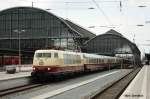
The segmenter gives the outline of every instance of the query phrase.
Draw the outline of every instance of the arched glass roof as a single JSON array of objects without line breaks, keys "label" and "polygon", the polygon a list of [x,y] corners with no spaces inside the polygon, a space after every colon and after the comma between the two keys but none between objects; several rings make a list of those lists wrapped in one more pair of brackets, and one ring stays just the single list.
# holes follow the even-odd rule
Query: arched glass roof
[{"label": "arched glass roof", "polygon": [[18,50],[19,44],[19,39],[21,39],[21,50],[24,51],[33,51],[37,49],[52,48],[58,47],[58,48],[74,50],[80,50],[80,43],[84,42],[83,41],[82,38],[88,38],[89,39],[95,36],[93,33],[89,32],[87,34],[87,31],[81,27],[75,28],[75,25],[72,25],[68,23],[70,22],[51,13],[46,11],[39,8],[27,7],[15,7],[13,8],[6,9],[0,12],[0,49],[5,50]]},{"label": "arched glass roof", "polygon": [[126,53],[131,54],[136,54],[140,55],[140,52],[136,45],[127,39],[121,34],[116,31],[111,29],[112,30],[108,31],[105,33],[101,35],[99,35],[91,39],[85,43],[83,49],[85,52],[92,53],[100,54],[109,55],[113,56],[115,54],[119,54],[123,53],[122,54]]}]

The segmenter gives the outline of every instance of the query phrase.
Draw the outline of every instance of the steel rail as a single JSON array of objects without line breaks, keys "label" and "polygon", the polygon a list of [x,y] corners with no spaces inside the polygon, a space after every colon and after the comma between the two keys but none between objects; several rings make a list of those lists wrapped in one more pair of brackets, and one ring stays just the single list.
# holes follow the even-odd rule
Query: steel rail
[{"label": "steel rail", "polygon": [[28,85],[19,86],[7,89],[1,90],[0,91],[0,97],[5,96],[10,94],[15,93],[22,91],[23,91],[37,87],[44,85],[42,84],[26,84]]}]

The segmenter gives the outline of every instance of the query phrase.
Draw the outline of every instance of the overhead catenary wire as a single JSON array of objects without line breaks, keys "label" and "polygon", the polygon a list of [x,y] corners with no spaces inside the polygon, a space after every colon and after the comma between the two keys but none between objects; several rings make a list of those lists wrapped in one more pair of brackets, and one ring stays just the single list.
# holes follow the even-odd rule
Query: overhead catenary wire
[{"label": "overhead catenary wire", "polygon": [[[38,5],[43,4],[47,4],[52,5],[50,4],[55,5],[66,5],[66,2],[69,6],[70,7],[74,7],[74,4],[76,8],[73,8],[75,10],[76,9],[77,10],[82,9],[82,8],[84,6],[87,5],[85,6],[89,6],[89,4],[92,5],[90,4],[94,2],[92,1],[61,1],[57,0],[59,1],[55,0],[16,0],[19,2],[28,2],[29,3],[30,1],[31,5],[31,6],[35,4],[36,5],[37,4]],[[115,1],[108,1],[104,0],[98,1],[98,0],[95,2],[100,3],[98,2],[104,3],[108,3],[105,5],[110,5],[108,6],[112,5],[116,5],[117,4],[112,4],[114,2],[115,3],[117,2],[118,4],[120,1],[121,0],[117,1],[119,0]],[[79,7],[77,8],[77,4],[79,6],[80,4],[80,9]],[[58,9],[62,9],[64,8],[60,8]],[[86,9],[88,8],[84,8],[83,9]],[[107,4],[110,3],[111,3],[111,4]],[[68,8],[71,9],[72,9],[72,8]],[[82,6],[81,8],[81,4]]]},{"label": "overhead catenary wire", "polygon": [[113,24],[109,18],[101,8],[98,3],[94,0],[92,0],[93,2],[99,10],[104,16],[105,18],[109,23],[110,24],[113,26]]},{"label": "overhead catenary wire", "polygon": [[[31,2],[32,4],[32,8],[33,6],[33,4],[36,3],[47,3],[51,1],[52,2],[53,2],[54,5],[54,2],[58,4],[63,3],[66,5],[66,4],[70,4],[68,5],[73,4],[88,4],[94,2],[94,6],[95,4],[98,9],[104,16],[108,23],[112,26],[114,26],[114,24],[113,23],[103,10],[98,3],[101,2],[101,3],[106,2],[118,2],[120,5],[120,13],[122,10],[122,2],[121,1],[123,0],[112,0],[114,1],[108,0],[99,0],[85,1],[66,1],[68,2],[60,1],[53,1],[54,0],[47,1],[33,0],[21,0],[19,1]],[[86,9],[88,8],[68,8],[72,10]],[[63,8],[59,8],[63,10],[64,10]],[[66,10],[66,7],[65,9]]]}]

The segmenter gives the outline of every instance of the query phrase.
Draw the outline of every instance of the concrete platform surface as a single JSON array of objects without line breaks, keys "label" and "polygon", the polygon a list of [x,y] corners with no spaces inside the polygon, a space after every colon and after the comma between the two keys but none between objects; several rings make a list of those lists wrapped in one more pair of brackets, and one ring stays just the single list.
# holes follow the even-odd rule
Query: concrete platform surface
[{"label": "concrete platform surface", "polygon": [[119,99],[150,99],[150,67],[149,65],[145,65],[140,71],[137,75],[133,80],[131,83],[123,93],[120,97]]},{"label": "concrete platform surface", "polygon": [[121,78],[125,75],[129,73],[132,70],[116,70],[118,71],[109,72],[105,74],[101,75],[98,75],[90,79],[83,81],[80,82],[75,84],[69,85],[65,87],[61,88],[51,91],[41,94],[31,98],[29,99],[91,99],[91,97],[92,97],[97,93],[98,93],[104,89],[105,89],[107,85],[111,84]]}]

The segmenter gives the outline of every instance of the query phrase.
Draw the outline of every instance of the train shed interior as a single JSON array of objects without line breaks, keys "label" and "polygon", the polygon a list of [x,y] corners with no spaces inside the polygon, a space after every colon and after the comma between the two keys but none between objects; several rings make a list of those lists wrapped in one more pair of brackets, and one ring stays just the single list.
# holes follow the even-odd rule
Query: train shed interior
[{"label": "train shed interior", "polygon": [[121,33],[119,33],[116,31],[112,29],[103,34],[97,36],[87,41],[82,48],[83,51],[87,53],[92,53],[101,55],[116,56],[124,58],[129,60],[133,60],[131,61],[135,63],[134,64],[138,65],[142,62],[140,62],[141,58],[141,53],[139,49],[138,49],[136,45],[129,40],[124,37]]},{"label": "train shed interior", "polygon": [[68,50],[84,52],[104,55],[115,56],[123,56],[129,59],[131,58],[138,61],[134,61],[137,65],[137,63],[140,59],[140,52],[136,45],[127,39],[121,34],[115,31],[116,30],[111,30],[101,35],[96,36],[95,34],[85,29],[81,26],[76,24],[70,20],[64,19],[57,16],[52,13],[46,11],[42,9],[31,7],[13,7],[15,8],[11,8],[0,11],[0,66],[2,67],[9,64],[4,64],[5,57],[14,56],[18,56],[18,55],[20,51],[21,57],[21,63],[24,64],[31,64],[32,62],[33,55],[35,50],[40,49],[55,49]]}]

